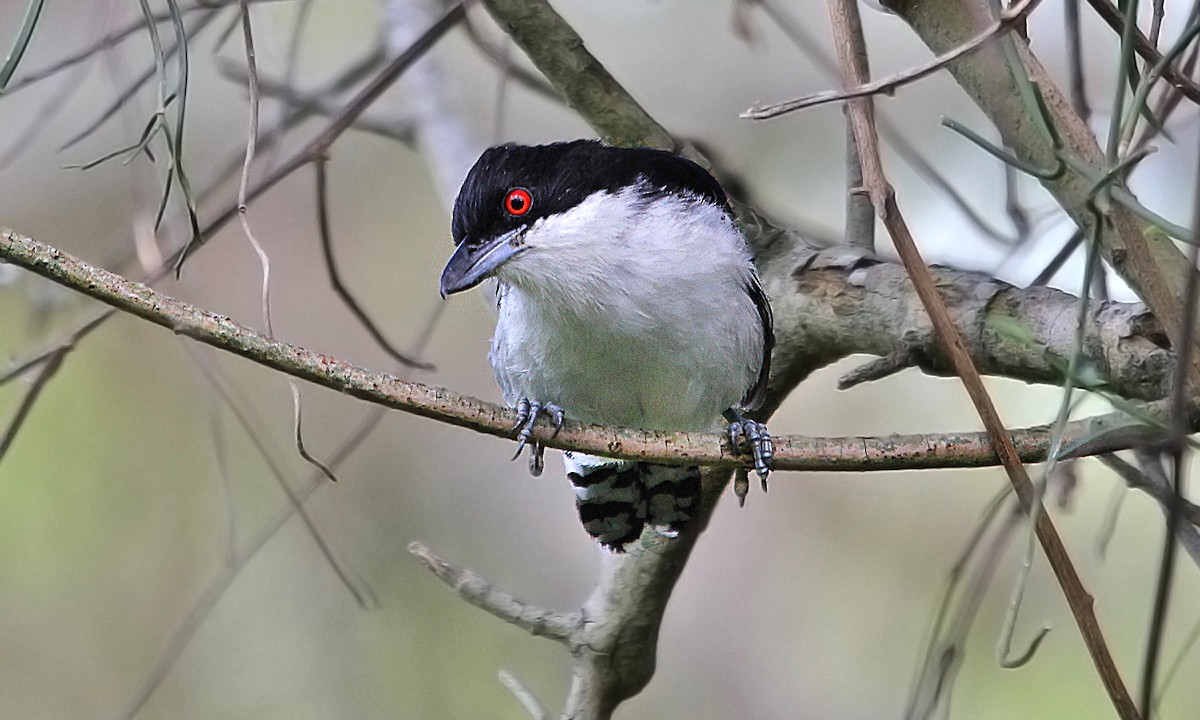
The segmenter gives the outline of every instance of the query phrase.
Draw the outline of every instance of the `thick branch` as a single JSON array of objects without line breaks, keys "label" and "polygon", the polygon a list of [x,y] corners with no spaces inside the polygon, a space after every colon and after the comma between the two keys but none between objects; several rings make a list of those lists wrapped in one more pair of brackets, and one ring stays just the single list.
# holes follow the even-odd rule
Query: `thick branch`
[{"label": "thick branch", "polygon": [[[1090,209],[1097,188],[1096,179],[1103,175],[1107,163],[1092,133],[1039,62],[1024,39],[1010,33],[1004,42],[1013,42],[1022,67],[1015,72],[1026,73],[1041,96],[1062,148],[1042,129],[1040,120],[1023,100],[1000,46],[993,44],[947,65],[955,78],[998,129],[1006,146],[1013,148],[1020,159],[1038,168],[1056,168],[1062,158],[1072,158],[1091,170],[1092,178],[1068,171],[1043,178],[1043,184],[1081,229],[1090,231],[1099,218]],[[1183,287],[1187,269],[1185,259],[1165,234],[1146,231],[1146,226],[1124,207],[1112,202],[1106,217],[1112,224],[1100,229],[1102,251],[1115,270],[1139,293],[1178,348],[1181,341],[1196,341],[1182,330]],[[970,39],[988,19],[977,16],[980,4],[956,0],[894,0],[887,7],[902,17],[935,54],[942,54]],[[1191,378],[1196,384],[1200,365],[1193,363]]]},{"label": "thick branch", "polygon": [[[819,252],[801,249],[788,255],[795,268],[790,274],[771,273],[767,289],[778,321],[776,330],[780,345],[807,356],[802,364],[814,368],[857,353],[884,357],[900,353],[928,374],[951,375],[950,363],[936,342],[931,324],[903,267],[856,250],[836,248]],[[1077,331],[1078,298],[1047,287],[1019,288],[979,273],[942,268],[929,269],[948,306],[955,325],[980,372],[1035,383],[1062,384]],[[1078,384],[1102,387],[1128,399],[1157,400],[1167,397],[1175,358],[1156,319],[1140,303],[1092,302],[1085,326]]]}]

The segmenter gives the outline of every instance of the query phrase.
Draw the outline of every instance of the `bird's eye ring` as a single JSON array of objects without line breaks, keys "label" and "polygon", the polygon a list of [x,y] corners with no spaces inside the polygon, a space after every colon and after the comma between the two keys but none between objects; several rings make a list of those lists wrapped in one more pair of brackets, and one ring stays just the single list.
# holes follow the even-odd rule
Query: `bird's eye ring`
[{"label": "bird's eye ring", "polygon": [[528,213],[532,205],[532,198],[529,192],[522,188],[517,188],[509,191],[504,200],[504,208],[510,215],[517,216],[521,216]]}]

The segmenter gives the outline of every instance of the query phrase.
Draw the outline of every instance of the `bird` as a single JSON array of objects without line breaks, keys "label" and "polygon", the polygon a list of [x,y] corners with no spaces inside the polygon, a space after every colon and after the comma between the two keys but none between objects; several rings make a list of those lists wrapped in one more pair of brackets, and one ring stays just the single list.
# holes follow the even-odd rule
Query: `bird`
[{"label": "bird", "polygon": [[[494,278],[498,314],[488,357],[505,402],[517,409],[517,457],[528,443],[531,448],[530,471],[540,474],[542,447],[530,438],[538,417],[546,416],[558,431],[566,417],[582,422],[666,431],[713,432],[725,421],[732,448],[748,446],[754,468],[764,483],[773,461],[773,444],[766,426],[745,416],[763,403],[774,342],[772,313],[747,244],[721,185],[707,170],[681,155],[653,148],[611,146],[594,139],[535,145],[504,144],[485,150],[468,173],[455,200],[450,229],[456,248],[441,273],[439,288],[443,299]],[[671,466],[566,452],[564,458],[583,528],[606,549],[622,553],[648,526],[671,538],[687,528],[700,505],[700,469],[696,466]]]}]

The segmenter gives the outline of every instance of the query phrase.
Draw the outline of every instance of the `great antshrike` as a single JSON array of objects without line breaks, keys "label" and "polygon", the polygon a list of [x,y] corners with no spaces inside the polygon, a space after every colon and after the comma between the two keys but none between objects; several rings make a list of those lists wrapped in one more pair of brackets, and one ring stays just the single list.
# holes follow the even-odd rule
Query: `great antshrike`
[{"label": "great antshrike", "polygon": [[[584,140],[539,146],[504,145],[486,150],[466,177],[453,209],[452,234],[457,247],[441,275],[440,288],[443,297],[495,277],[499,313],[489,359],[506,401],[518,408],[518,455],[541,413],[560,426],[565,414],[580,421],[668,431],[710,431],[726,418],[734,448],[743,436],[751,445],[755,470],[765,480],[773,455],[766,427],[741,415],[762,403],[773,341],[771,310],[723,190],[707,171],[684,157],[654,149],[609,147],[597,141]],[[701,498],[699,468],[637,463],[568,452],[565,459],[584,528],[604,546],[618,550],[639,537],[647,524],[668,535],[685,528]],[[534,442],[532,467],[540,467],[540,448]]]}]

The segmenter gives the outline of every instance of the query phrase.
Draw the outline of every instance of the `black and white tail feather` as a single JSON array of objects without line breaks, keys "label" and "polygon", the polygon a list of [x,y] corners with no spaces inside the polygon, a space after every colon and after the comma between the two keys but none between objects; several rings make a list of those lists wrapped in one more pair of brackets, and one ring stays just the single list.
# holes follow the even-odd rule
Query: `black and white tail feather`
[{"label": "black and white tail feather", "polygon": [[700,468],[696,466],[680,467],[614,460],[576,453],[566,452],[564,460],[575,492],[577,509],[584,529],[603,546],[617,552],[623,551],[626,545],[637,540],[648,525],[665,536],[674,537],[689,525],[700,502]]},{"label": "black and white tail feather", "polygon": [[[471,170],[456,201],[451,231],[458,246],[440,278],[442,295],[462,291],[492,276],[497,280],[498,319],[489,359],[507,402],[527,411],[516,433],[526,442],[540,410],[559,424],[563,414],[580,421],[668,431],[711,431],[726,417],[733,444],[747,440],[755,469],[765,479],[773,455],[767,428],[741,415],[762,403],[774,341],[770,307],[756,275],[748,247],[719,184],[704,169],[677,155],[652,149],[607,147],[594,140],[531,147],[508,145],[487,150]],[[688,527],[700,505],[700,468],[657,465],[566,453],[566,463],[584,529],[603,545],[619,552],[649,527],[671,536]]]}]

